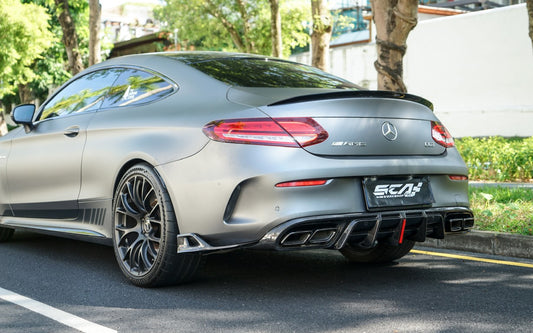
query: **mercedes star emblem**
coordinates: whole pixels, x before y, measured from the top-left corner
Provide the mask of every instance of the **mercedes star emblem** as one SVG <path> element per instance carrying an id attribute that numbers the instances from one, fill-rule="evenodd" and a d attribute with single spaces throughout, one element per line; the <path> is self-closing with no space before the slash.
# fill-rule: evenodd
<path id="1" fill-rule="evenodd" d="M 382 125 L 382 133 L 385 138 L 390 141 L 392 141 L 396 140 L 398 136 L 398 132 L 396 128 L 392 123 L 388 122 L 384 122 Z"/>

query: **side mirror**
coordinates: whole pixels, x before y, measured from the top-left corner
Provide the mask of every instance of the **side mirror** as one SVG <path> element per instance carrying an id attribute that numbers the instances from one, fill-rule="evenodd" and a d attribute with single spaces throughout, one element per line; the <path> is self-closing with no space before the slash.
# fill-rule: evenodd
<path id="1" fill-rule="evenodd" d="M 12 118 L 15 123 L 23 125 L 27 133 L 31 131 L 34 127 L 33 122 L 34 113 L 36 108 L 34 104 L 24 104 L 15 107 L 12 112 Z"/>

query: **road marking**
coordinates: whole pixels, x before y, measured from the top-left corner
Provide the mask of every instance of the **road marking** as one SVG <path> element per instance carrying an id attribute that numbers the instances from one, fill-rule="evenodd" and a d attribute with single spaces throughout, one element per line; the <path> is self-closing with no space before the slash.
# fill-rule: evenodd
<path id="1" fill-rule="evenodd" d="M 476 261 L 496 264 L 512 266 L 516 266 L 529 268 L 533 268 L 533 264 L 529 264 L 525 263 L 515 262 L 500 260 L 488 259 L 476 257 L 467 256 L 444 253 L 416 250 L 410 250 L 411 253 L 419 254 L 423 254 L 427 255 L 444 257 L 456 259 L 460 259 L 472 261 Z"/>
<path id="2" fill-rule="evenodd" d="M 64 325 L 68 326 L 85 333 L 117 333 L 117 331 L 108 328 L 88 321 L 84 319 L 68 313 L 45 304 L 26 297 L 2 288 L 0 288 L 0 299 L 7 301 L 54 320 Z"/>

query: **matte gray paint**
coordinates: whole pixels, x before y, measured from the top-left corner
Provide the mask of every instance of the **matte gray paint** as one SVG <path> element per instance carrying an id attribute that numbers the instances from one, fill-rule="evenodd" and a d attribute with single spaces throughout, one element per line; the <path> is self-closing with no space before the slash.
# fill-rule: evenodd
<path id="1" fill-rule="evenodd" d="M 70 220 L 48 220 L 0 216 L 0 224 L 42 229 L 48 232 L 59 232 L 72 237 L 83 237 L 83 233 L 69 231 L 84 230 L 89 234 L 88 240 L 110 240 L 112 229 L 111 225 L 113 188 L 124 165 L 133 160 L 143 160 L 154 166 L 161 176 L 169 192 L 181 233 L 197 233 L 214 244 L 225 245 L 257 242 L 273 228 L 290 220 L 315 216 L 366 212 L 360 181 L 366 176 L 405 175 L 428 175 L 436 202 L 433 207 L 468 207 L 467 183 L 451 181 L 447 174 L 466 175 L 468 171 L 456 149 L 430 148 L 422 147 L 425 141 L 431 140 L 429 122 L 437 119 L 427 107 L 410 101 L 395 99 L 361 98 L 340 99 L 291 104 L 268 107 L 266 103 L 310 93 L 310 89 L 232 88 L 172 59 L 154 54 L 117 58 L 89 68 L 93 70 L 114 65 L 140 66 L 165 75 L 177 84 L 177 92 L 163 99 L 149 104 L 79 114 L 38 122 L 28 135 L 21 128 L 0 139 L 0 205 L 23 203 L 45 203 L 78 200 L 80 211 Z M 313 117 L 330 133 L 330 139 L 320 144 L 302 149 L 212 142 L 202 132 L 202 127 L 212 120 L 263 117 L 267 115 L 274 117 Z M 274 188 L 275 183 L 294 180 L 323 178 L 333 180 L 325 186 L 301 188 Z M 381 126 L 382 121 L 389 121 L 399 127 L 399 138 L 396 143 L 382 139 Z M 368 142 L 365 150 L 349 146 L 335 147 L 330 144 L 335 140 Z M 224 220 L 224 214 L 236 186 L 241 186 L 241 191 L 232 207 L 232 214 Z M 77 136 L 67 136 L 65 131 L 73 126 L 80 127 Z"/>

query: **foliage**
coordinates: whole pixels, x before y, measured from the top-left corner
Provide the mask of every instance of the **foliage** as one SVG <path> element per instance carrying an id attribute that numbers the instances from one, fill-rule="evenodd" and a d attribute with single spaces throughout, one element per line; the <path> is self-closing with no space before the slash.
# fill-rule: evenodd
<path id="1" fill-rule="evenodd" d="M 507 139 L 500 137 L 478 138 L 468 138 L 456 139 L 456 145 L 466 163 L 469 168 L 470 179 L 475 180 L 504 181 L 533 181 L 533 137 L 525 138 L 513 138 Z"/>
<path id="2" fill-rule="evenodd" d="M 0 14 L 1 18 L 0 23 L 0 54 L 0 97 L 13 93 L 18 84 L 25 84 L 34 80 L 38 77 L 34 72 L 31 67 L 36 59 L 54 43 L 54 36 L 49 30 L 48 22 L 49 17 L 44 8 L 33 4 L 23 4 L 18 0 L 0 0 Z"/>
<path id="3" fill-rule="evenodd" d="M 32 92 L 34 97 L 42 101 L 47 97 L 50 92 L 50 88 L 57 87 L 70 78 L 70 73 L 66 72 L 65 65 L 67 58 L 65 47 L 61 39 L 63 33 L 57 17 L 59 16 L 53 0 L 21 0 L 20 2 L 33 6 L 38 6 L 48 14 L 46 18 L 42 18 L 40 22 L 48 22 L 48 29 L 51 34 L 58 37 L 53 39 L 49 48 L 37 58 L 29 68 L 34 74 L 33 79 L 28 82 L 29 88 Z M 88 4 L 86 0 L 69 0 L 71 14 L 77 26 L 77 30 L 80 40 L 80 50 L 86 66 L 88 59 L 88 42 L 89 38 L 88 21 Z M 4 105 L 17 104 L 21 102 L 17 94 L 1 98 Z M 16 88 L 13 92 L 17 92 Z"/>
<path id="4" fill-rule="evenodd" d="M 480 230 L 502 232 L 507 232 L 528 235 L 533 235 L 533 189 L 527 188 L 491 187 L 487 186 L 481 187 L 472 187 L 471 185 L 469 192 L 471 207 L 474 213 L 476 219 L 475 228 Z"/>
<path id="5" fill-rule="evenodd" d="M 195 48 L 207 50 L 230 51 L 248 52 L 262 54 L 271 54 L 270 6 L 267 0 L 248 1 L 238 0 L 166 0 L 166 6 L 154 8 L 154 13 L 157 19 L 168 23 L 168 30 L 178 29 L 180 45 L 185 48 Z M 302 0 L 283 1 L 280 8 L 282 21 L 283 55 L 288 56 L 292 48 L 305 45 L 309 37 L 305 31 L 302 22 L 310 20 L 309 6 Z"/>

